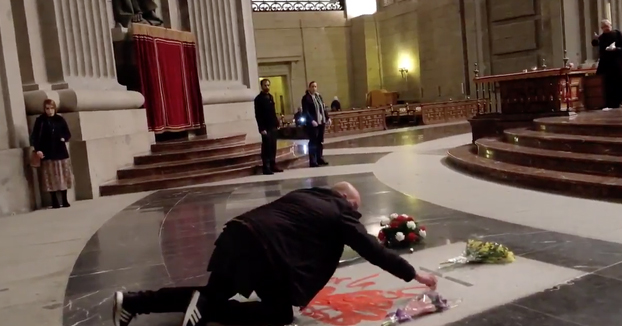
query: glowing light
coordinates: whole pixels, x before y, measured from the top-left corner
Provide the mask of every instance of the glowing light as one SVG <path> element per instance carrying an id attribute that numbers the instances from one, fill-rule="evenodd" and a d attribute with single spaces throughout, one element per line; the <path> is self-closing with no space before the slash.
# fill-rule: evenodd
<path id="1" fill-rule="evenodd" d="M 414 67 L 413 60 L 411 56 L 406 54 L 402 54 L 398 57 L 397 68 L 400 69 L 405 69 L 409 71 L 410 72 L 412 72 Z"/>
<path id="2" fill-rule="evenodd" d="M 347 17 L 351 19 L 359 16 L 366 15 L 371 15 L 377 12 L 377 0 L 346 0 L 346 9 Z"/>

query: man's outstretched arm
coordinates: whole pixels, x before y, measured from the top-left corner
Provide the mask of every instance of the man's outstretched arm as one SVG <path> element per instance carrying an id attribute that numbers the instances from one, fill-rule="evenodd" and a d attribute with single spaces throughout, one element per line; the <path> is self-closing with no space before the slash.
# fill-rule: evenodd
<path id="1" fill-rule="evenodd" d="M 342 218 L 343 234 L 345 238 L 345 244 L 349 246 L 372 264 L 407 282 L 412 281 L 417 275 L 413 266 L 393 251 L 386 248 L 379 242 L 377 238 L 367 233 L 367 231 L 357 218 L 346 214 Z"/>

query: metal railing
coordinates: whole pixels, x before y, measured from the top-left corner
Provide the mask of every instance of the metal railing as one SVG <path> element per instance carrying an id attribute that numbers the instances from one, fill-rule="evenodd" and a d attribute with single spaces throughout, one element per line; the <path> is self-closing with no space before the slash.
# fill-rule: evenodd
<path id="1" fill-rule="evenodd" d="M 252 10 L 255 12 L 290 12 L 313 11 L 343 11 L 344 9 L 343 0 L 326 0 L 304 1 L 271 0 L 273 1 L 252 1 Z"/>

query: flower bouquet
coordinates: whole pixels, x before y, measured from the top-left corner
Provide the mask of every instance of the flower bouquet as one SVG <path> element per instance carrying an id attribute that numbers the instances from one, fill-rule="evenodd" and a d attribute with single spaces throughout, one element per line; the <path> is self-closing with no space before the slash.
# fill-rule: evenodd
<path id="1" fill-rule="evenodd" d="M 444 267 L 460 264 L 476 263 L 489 264 L 501 264 L 514 262 L 515 258 L 513 252 L 509 250 L 506 246 L 492 242 L 486 242 L 478 240 L 470 239 L 467 243 L 465 250 L 462 255 L 448 260 L 447 262 L 441 264 L 441 268 Z"/>
<path id="2" fill-rule="evenodd" d="M 414 319 L 425 315 L 444 311 L 457 305 L 460 301 L 450 302 L 434 291 L 427 291 L 416 296 L 411 300 L 409 301 L 407 305 L 387 315 L 387 317 L 381 326 L 392 326 L 413 320 Z"/>
<path id="3" fill-rule="evenodd" d="M 405 214 L 397 214 L 393 213 L 388 217 L 381 219 L 380 223 L 383 227 L 378 234 L 378 239 L 386 246 L 390 248 L 401 248 L 412 247 L 416 244 L 425 239 L 427 235 L 425 226 L 420 225 L 414 218 Z"/>

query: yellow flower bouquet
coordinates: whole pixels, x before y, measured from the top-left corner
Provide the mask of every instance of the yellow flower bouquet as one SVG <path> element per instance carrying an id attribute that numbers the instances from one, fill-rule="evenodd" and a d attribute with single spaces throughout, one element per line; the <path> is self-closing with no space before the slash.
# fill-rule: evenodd
<path id="1" fill-rule="evenodd" d="M 487 264 L 504 264 L 513 262 L 515 259 L 513 252 L 509 250 L 506 246 L 492 242 L 486 242 L 479 240 L 470 239 L 467 242 L 465 250 L 461 256 L 449 259 L 450 260 L 440 265 L 443 267 L 450 265 L 474 263 Z"/>

